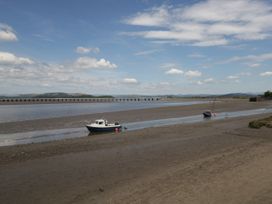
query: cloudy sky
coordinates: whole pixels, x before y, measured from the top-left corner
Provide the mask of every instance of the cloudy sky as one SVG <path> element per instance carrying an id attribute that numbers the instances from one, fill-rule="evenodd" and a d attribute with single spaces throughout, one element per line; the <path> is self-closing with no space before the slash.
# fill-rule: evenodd
<path id="1" fill-rule="evenodd" d="M 168 0 L 91 0 L 79 0 L 75 1 L 61 0 L 50 1 L 38 0 L 0 0 L 0 94 L 34 93 L 53 92 L 77 92 L 93 94 L 191 94 L 208 93 L 212 94 L 236 92 L 262 92 L 272 88 L 272 0 L 186 0 L 182 1 Z"/>

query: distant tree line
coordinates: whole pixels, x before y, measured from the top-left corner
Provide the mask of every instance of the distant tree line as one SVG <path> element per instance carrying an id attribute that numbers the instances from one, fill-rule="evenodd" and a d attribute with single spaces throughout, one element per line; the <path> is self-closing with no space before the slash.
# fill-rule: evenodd
<path id="1" fill-rule="evenodd" d="M 272 98 L 272 91 L 267 90 L 269 91 L 264 92 L 264 97 L 267 98 Z"/>

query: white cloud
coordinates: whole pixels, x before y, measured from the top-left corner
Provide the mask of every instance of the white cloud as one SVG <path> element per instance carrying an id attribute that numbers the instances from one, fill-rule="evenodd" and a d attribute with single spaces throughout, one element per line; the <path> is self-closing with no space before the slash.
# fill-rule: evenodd
<path id="1" fill-rule="evenodd" d="M 84 70 L 75 68 L 72 64 L 52 64 L 37 62 L 33 64 L 4 64 L 0 66 L 0 81 L 7 86 L 13 87 L 15 91 L 16 90 L 20 90 L 21 87 L 26 91 L 31 90 L 35 90 L 39 91 L 44 90 L 50 91 L 50 89 L 43 89 L 52 87 L 66 91 L 70 91 L 76 89 L 81 92 L 85 90 L 88 92 L 92 91 L 96 91 L 96 93 L 103 91 L 106 93 L 112 86 L 116 80 L 114 78 L 107 75 L 106 76 L 96 75 L 87 75 Z M 18 88 L 14 88 L 15 85 Z"/>
<path id="2" fill-rule="evenodd" d="M 134 55 L 138 56 L 147 55 L 153 54 L 157 52 L 158 52 L 162 51 L 158 49 L 154 49 L 152 50 L 147 50 L 134 53 Z"/>
<path id="3" fill-rule="evenodd" d="M 210 83 L 214 82 L 214 79 L 212 78 L 208 78 L 204 80 L 202 80 L 206 83 Z"/>
<path id="4" fill-rule="evenodd" d="M 191 5 L 183 6 L 164 6 L 157 7 L 138 13 L 132 17 L 128 17 L 124 22 L 130 25 L 144 26 L 147 30 L 136 32 L 131 32 L 127 34 L 157 41 L 168 42 L 185 43 L 196 46 L 211 46 L 228 45 L 231 41 L 244 40 L 261 40 L 271 38 L 272 34 L 271 23 L 272 15 L 272 6 L 267 1 L 261 0 L 208 0 L 204 1 L 201 1 Z M 152 27 L 156 27 L 156 29 L 152 29 Z"/>
<path id="5" fill-rule="evenodd" d="M 249 76 L 253 75 L 249 72 L 242 72 L 237 75 L 239 76 Z"/>
<path id="6" fill-rule="evenodd" d="M 201 77 L 202 75 L 203 74 L 199 71 L 195 70 L 196 71 L 190 70 L 186 72 L 185 71 L 185 76 L 190 77 Z"/>
<path id="7" fill-rule="evenodd" d="M 235 75 L 231 75 L 226 77 L 227 80 L 233 82 L 235 82 L 239 83 L 240 81 L 238 80 L 242 77 L 248 77 L 252 75 L 250 72 L 242 72 L 240 73 L 239 73 Z"/>
<path id="8" fill-rule="evenodd" d="M 92 92 L 97 94 L 114 92 L 119 93 L 125 90 L 128 86 L 130 90 L 134 87 L 140 86 L 141 84 L 136 78 L 130 78 L 120 79 L 119 73 L 113 72 L 107 72 L 99 73 L 99 71 L 91 73 L 93 74 L 86 73 L 86 69 L 91 68 L 106 68 L 111 69 L 117 66 L 105 60 L 89 58 L 82 60 L 76 60 L 74 62 L 63 64 L 55 64 L 30 60 L 30 59 L 19 57 L 11 53 L 6 53 L 0 52 L 0 80 L 5 86 L 1 89 L 2 93 L 8 90 L 18 92 L 22 91 L 25 92 L 31 91 L 32 92 L 49 91 L 53 89 L 57 89 L 63 91 L 87 92 L 88 93 Z M 75 66 L 76 62 L 78 62 L 79 67 Z"/>
<path id="9" fill-rule="evenodd" d="M 192 6 L 187 8 L 181 15 L 185 19 L 193 20 L 199 22 L 205 22 L 209 21 L 214 22 L 232 22 L 241 20 L 242 21 L 247 21 L 252 20 L 253 17 L 262 17 L 262 14 L 266 14 L 270 12 L 270 6 L 263 1 L 249 0 L 221 0 L 219 3 L 218 0 L 210 0 L 208 1 L 203 1 Z"/>
<path id="10" fill-rule="evenodd" d="M 75 65 L 78 68 L 86 69 L 99 68 L 112 69 L 117 67 L 117 65 L 112 63 L 111 62 L 106 60 L 102 58 L 103 59 L 97 60 L 96 58 L 86 57 L 81 57 L 76 60 Z"/>
<path id="11" fill-rule="evenodd" d="M 240 56 L 236 56 L 224 61 L 223 63 L 229 63 L 233 62 L 244 61 L 249 62 L 247 61 L 257 62 L 261 62 L 268 61 L 272 60 L 272 53 L 263 53 L 265 54 L 255 55 Z M 256 63 L 255 64 L 254 66 L 258 66 L 260 64 Z"/>
<path id="12" fill-rule="evenodd" d="M 168 82 L 160 82 L 159 85 L 162 86 L 170 86 L 170 83 Z"/>
<path id="13" fill-rule="evenodd" d="M 198 84 L 196 85 L 203 85 L 203 83 L 204 82 L 200 81 L 195 82 Z"/>
<path id="14" fill-rule="evenodd" d="M 122 81 L 122 83 L 127 84 L 134 84 L 134 85 L 139 83 L 137 79 L 133 78 L 124 78 Z"/>
<path id="15" fill-rule="evenodd" d="M 237 76 L 231 75 L 227 77 L 227 79 L 231 79 L 231 80 L 235 79 L 239 79 L 241 77 Z"/>
<path id="16" fill-rule="evenodd" d="M 228 44 L 228 41 L 226 39 L 222 38 L 223 39 L 212 39 L 210 40 L 208 39 L 204 41 L 200 42 L 193 43 L 194 46 L 205 47 L 213 46 L 226 45 Z"/>
<path id="17" fill-rule="evenodd" d="M 253 64 L 252 64 L 247 65 L 252 68 L 256 68 L 261 66 L 261 64 L 255 63 Z"/>
<path id="18" fill-rule="evenodd" d="M 272 76 L 272 72 L 271 71 L 267 71 L 267 72 L 260 73 L 260 76 L 264 77 L 268 76 Z"/>
<path id="19" fill-rule="evenodd" d="M 96 47 L 95 48 L 87 47 L 78 46 L 75 51 L 80 54 L 86 54 L 91 52 L 98 53 L 100 52 L 100 49 Z"/>
<path id="20" fill-rule="evenodd" d="M 155 7 L 149 10 L 144 13 L 138 13 L 132 17 L 129 18 L 124 20 L 124 22 L 131 25 L 144 26 L 161 26 L 167 23 L 168 15 L 168 11 L 166 6 L 163 6 L 159 7 Z"/>
<path id="21" fill-rule="evenodd" d="M 166 63 L 160 66 L 164 69 L 177 68 L 178 70 L 178 65 L 177 65 L 173 63 Z"/>
<path id="22" fill-rule="evenodd" d="M 208 84 L 213 83 L 216 81 L 212 78 L 208 78 L 206 79 L 197 81 L 196 84 L 199 85 Z"/>
<path id="23" fill-rule="evenodd" d="M 32 64 L 34 63 L 31 59 L 22 57 L 18 57 L 11 53 L 7 52 L 0 52 L 0 64 L 9 64 L 13 65 L 28 64 Z"/>
<path id="24" fill-rule="evenodd" d="M 0 81 L 7 87 L 19 87 L 13 90 L 20 90 L 20 88 L 24 89 L 25 91 L 30 90 L 49 90 L 45 87 L 50 88 L 51 87 L 58 88 L 58 90 L 60 86 L 63 90 L 71 90 L 77 88 L 79 90 L 83 89 L 89 91 L 94 91 L 98 90 L 97 87 L 102 91 L 107 92 L 108 89 L 117 81 L 116 77 L 111 74 L 103 73 L 103 75 L 98 73 L 94 75 L 86 74 L 85 69 L 92 68 L 104 68 L 111 69 L 117 66 L 104 59 L 98 60 L 94 58 L 88 58 L 83 60 L 79 58 L 79 59 L 72 63 L 60 64 L 55 64 L 36 61 L 32 61 L 31 59 L 17 56 L 11 53 L 5 52 L 0 52 Z"/>
<path id="25" fill-rule="evenodd" d="M 1 24 L 0 22 L 0 41 L 16 41 L 18 40 L 16 35 L 11 27 L 5 24 Z"/>
<path id="26" fill-rule="evenodd" d="M 165 74 L 172 75 L 179 75 L 184 73 L 182 70 L 174 68 L 172 68 L 164 73 L 167 73 Z"/>
<path id="27" fill-rule="evenodd" d="M 188 57 L 193 58 L 203 58 L 206 56 L 198 53 L 191 53 L 193 54 L 189 54 Z"/>

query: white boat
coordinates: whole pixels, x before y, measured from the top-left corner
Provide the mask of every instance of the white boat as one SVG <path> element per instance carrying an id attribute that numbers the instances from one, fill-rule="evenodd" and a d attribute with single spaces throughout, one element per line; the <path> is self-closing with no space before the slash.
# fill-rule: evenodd
<path id="1" fill-rule="evenodd" d="M 204 118 L 211 118 L 216 116 L 216 115 L 214 111 L 215 106 L 216 98 L 214 98 L 211 104 L 212 108 L 211 106 L 211 110 L 207 110 L 202 113 Z"/>
<path id="2" fill-rule="evenodd" d="M 210 110 L 208 110 L 202 113 L 204 118 L 211 118 L 216 116 L 216 114 Z"/>
<path id="3" fill-rule="evenodd" d="M 97 119 L 99 120 L 95 120 L 95 123 L 87 124 L 86 126 L 88 130 L 92 133 L 93 132 L 97 132 L 95 133 L 100 132 L 118 132 L 120 131 L 122 127 L 118 122 L 112 123 L 108 123 L 107 120 L 101 119 Z"/>
<path id="4" fill-rule="evenodd" d="M 213 112 L 209 110 L 206 111 L 202 113 L 204 118 L 211 118 L 213 116 Z"/>

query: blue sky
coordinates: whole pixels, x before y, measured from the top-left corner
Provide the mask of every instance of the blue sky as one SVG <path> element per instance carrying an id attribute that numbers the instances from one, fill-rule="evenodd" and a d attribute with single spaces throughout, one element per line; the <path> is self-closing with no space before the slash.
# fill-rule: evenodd
<path id="1" fill-rule="evenodd" d="M 272 75 L 272 20 L 272 2 L 267 0 L 208 0 L 202 1 L 192 0 L 182 1 L 136 0 L 132 1 L 120 0 L 106 0 L 92 1 L 84 0 L 72 1 L 58 0 L 54 1 L 28 0 L 0 0 L 0 94 L 34 93 L 53 92 L 61 91 L 66 92 L 77 92 L 93 94 L 192 94 L 207 93 L 212 94 L 236 92 L 261 92 L 271 89 Z"/>

